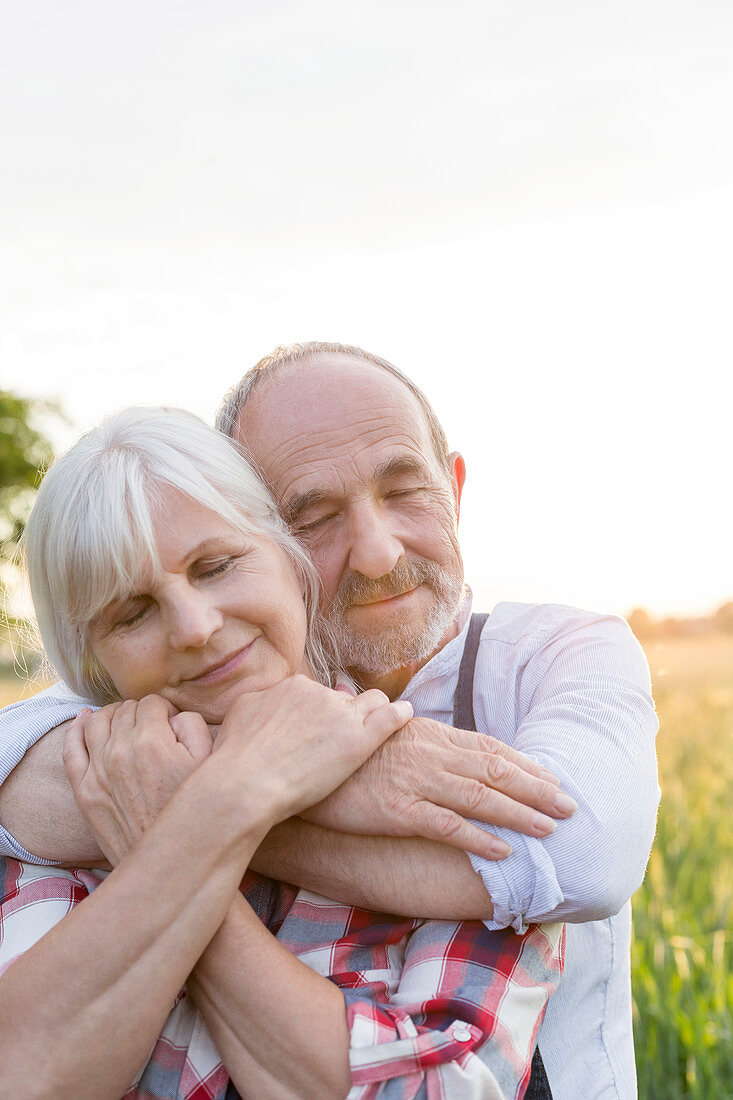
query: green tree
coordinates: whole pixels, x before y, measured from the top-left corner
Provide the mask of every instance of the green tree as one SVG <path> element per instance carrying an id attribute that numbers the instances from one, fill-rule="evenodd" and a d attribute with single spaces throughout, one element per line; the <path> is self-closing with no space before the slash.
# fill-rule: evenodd
<path id="1" fill-rule="evenodd" d="M 24 525 L 33 497 L 33 491 L 39 484 L 44 470 L 53 456 L 51 444 L 37 425 L 40 416 L 54 408 L 50 404 L 19 396 L 8 391 L 0 390 L 0 559 L 6 559 L 10 556 Z"/>
<path id="2" fill-rule="evenodd" d="M 58 413 L 58 408 L 52 404 L 28 398 L 0 389 L 0 667 L 14 664 L 14 655 L 20 651 L 15 643 L 24 632 L 22 623 L 11 613 L 8 595 L 17 577 L 12 558 L 32 504 L 34 493 L 53 455 L 51 445 L 39 425 L 39 420 L 50 412 Z M 28 671 L 23 655 L 18 667 L 22 675 Z"/>

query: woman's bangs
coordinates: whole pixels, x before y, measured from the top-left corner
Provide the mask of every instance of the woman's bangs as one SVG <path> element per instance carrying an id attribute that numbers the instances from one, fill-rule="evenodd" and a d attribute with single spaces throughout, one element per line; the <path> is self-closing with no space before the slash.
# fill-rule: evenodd
<path id="1" fill-rule="evenodd" d="M 128 485 L 124 500 L 115 507 L 107 497 L 106 506 L 95 508 L 94 513 L 79 530 L 79 551 L 76 561 L 73 591 L 76 598 L 69 615 L 76 624 L 85 625 L 96 619 L 113 601 L 122 600 L 146 590 L 162 573 L 153 522 L 154 499 L 148 499 L 149 494 L 139 486 Z"/>

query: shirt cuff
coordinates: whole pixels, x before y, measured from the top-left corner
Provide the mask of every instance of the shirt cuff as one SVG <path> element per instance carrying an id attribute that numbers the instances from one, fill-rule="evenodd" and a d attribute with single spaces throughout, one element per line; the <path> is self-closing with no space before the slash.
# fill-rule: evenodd
<path id="1" fill-rule="evenodd" d="M 490 861 L 472 853 L 468 853 L 473 869 L 481 878 L 493 902 L 493 917 L 483 922 L 490 931 L 510 927 L 520 934 L 525 932 L 529 924 L 553 919 L 552 914 L 564 900 L 552 859 L 540 839 L 527 837 L 507 828 L 489 826 L 475 820 L 473 823 L 506 841 L 514 851 L 504 860 Z"/>
<path id="2" fill-rule="evenodd" d="M 30 699 L 9 706 L 0 711 L 0 785 L 4 782 L 10 773 L 20 762 L 28 751 L 41 737 L 60 724 L 75 717 L 84 706 L 98 709 L 95 705 L 76 697 L 52 696 L 49 690 Z"/>
<path id="3" fill-rule="evenodd" d="M 0 714 L 0 784 L 3 783 L 33 745 L 52 729 L 77 715 L 82 707 L 94 705 L 72 695 L 62 684 L 53 687 L 29 699 L 4 708 Z M 0 824 L 0 856 L 11 857 L 31 864 L 52 866 L 59 862 L 36 856 L 25 848 Z"/>
<path id="4" fill-rule="evenodd" d="M 13 858 L 31 864 L 53 866 L 59 865 L 61 861 L 55 861 L 34 855 L 28 851 L 0 824 L 0 856 Z"/>

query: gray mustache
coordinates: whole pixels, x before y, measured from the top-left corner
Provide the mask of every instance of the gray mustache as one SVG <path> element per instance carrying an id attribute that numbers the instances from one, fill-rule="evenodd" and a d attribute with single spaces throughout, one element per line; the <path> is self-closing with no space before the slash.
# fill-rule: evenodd
<path id="1" fill-rule="evenodd" d="M 388 575 L 374 579 L 357 574 L 353 574 L 343 579 L 333 600 L 332 608 L 338 612 L 350 606 L 399 595 L 425 583 L 432 587 L 440 580 L 441 570 L 437 564 L 424 559 L 413 561 L 399 561 Z"/>

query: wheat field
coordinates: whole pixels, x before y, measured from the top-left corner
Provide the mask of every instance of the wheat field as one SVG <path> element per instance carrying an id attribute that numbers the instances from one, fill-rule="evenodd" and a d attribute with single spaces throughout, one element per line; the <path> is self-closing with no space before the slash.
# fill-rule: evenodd
<path id="1" fill-rule="evenodd" d="M 670 639 L 647 644 L 660 722 L 658 753 L 663 794 L 656 839 L 645 882 L 633 900 L 634 924 L 632 967 L 639 1094 L 644 1100 L 675 1100 L 683 1097 L 698 1100 L 725 1100 L 733 1097 L 733 823 L 733 635 L 716 635 L 695 639 Z"/>
<path id="2" fill-rule="evenodd" d="M 645 882 L 633 900 L 634 926 L 632 973 L 639 1094 L 642 1100 L 730 1100 L 733 1096 L 733 740 L 733 635 L 722 634 L 692 639 L 674 638 L 646 643 L 660 719 L 658 750 L 663 795 L 656 839 Z M 10 676 L 0 680 L 1 706 L 38 689 Z"/>

